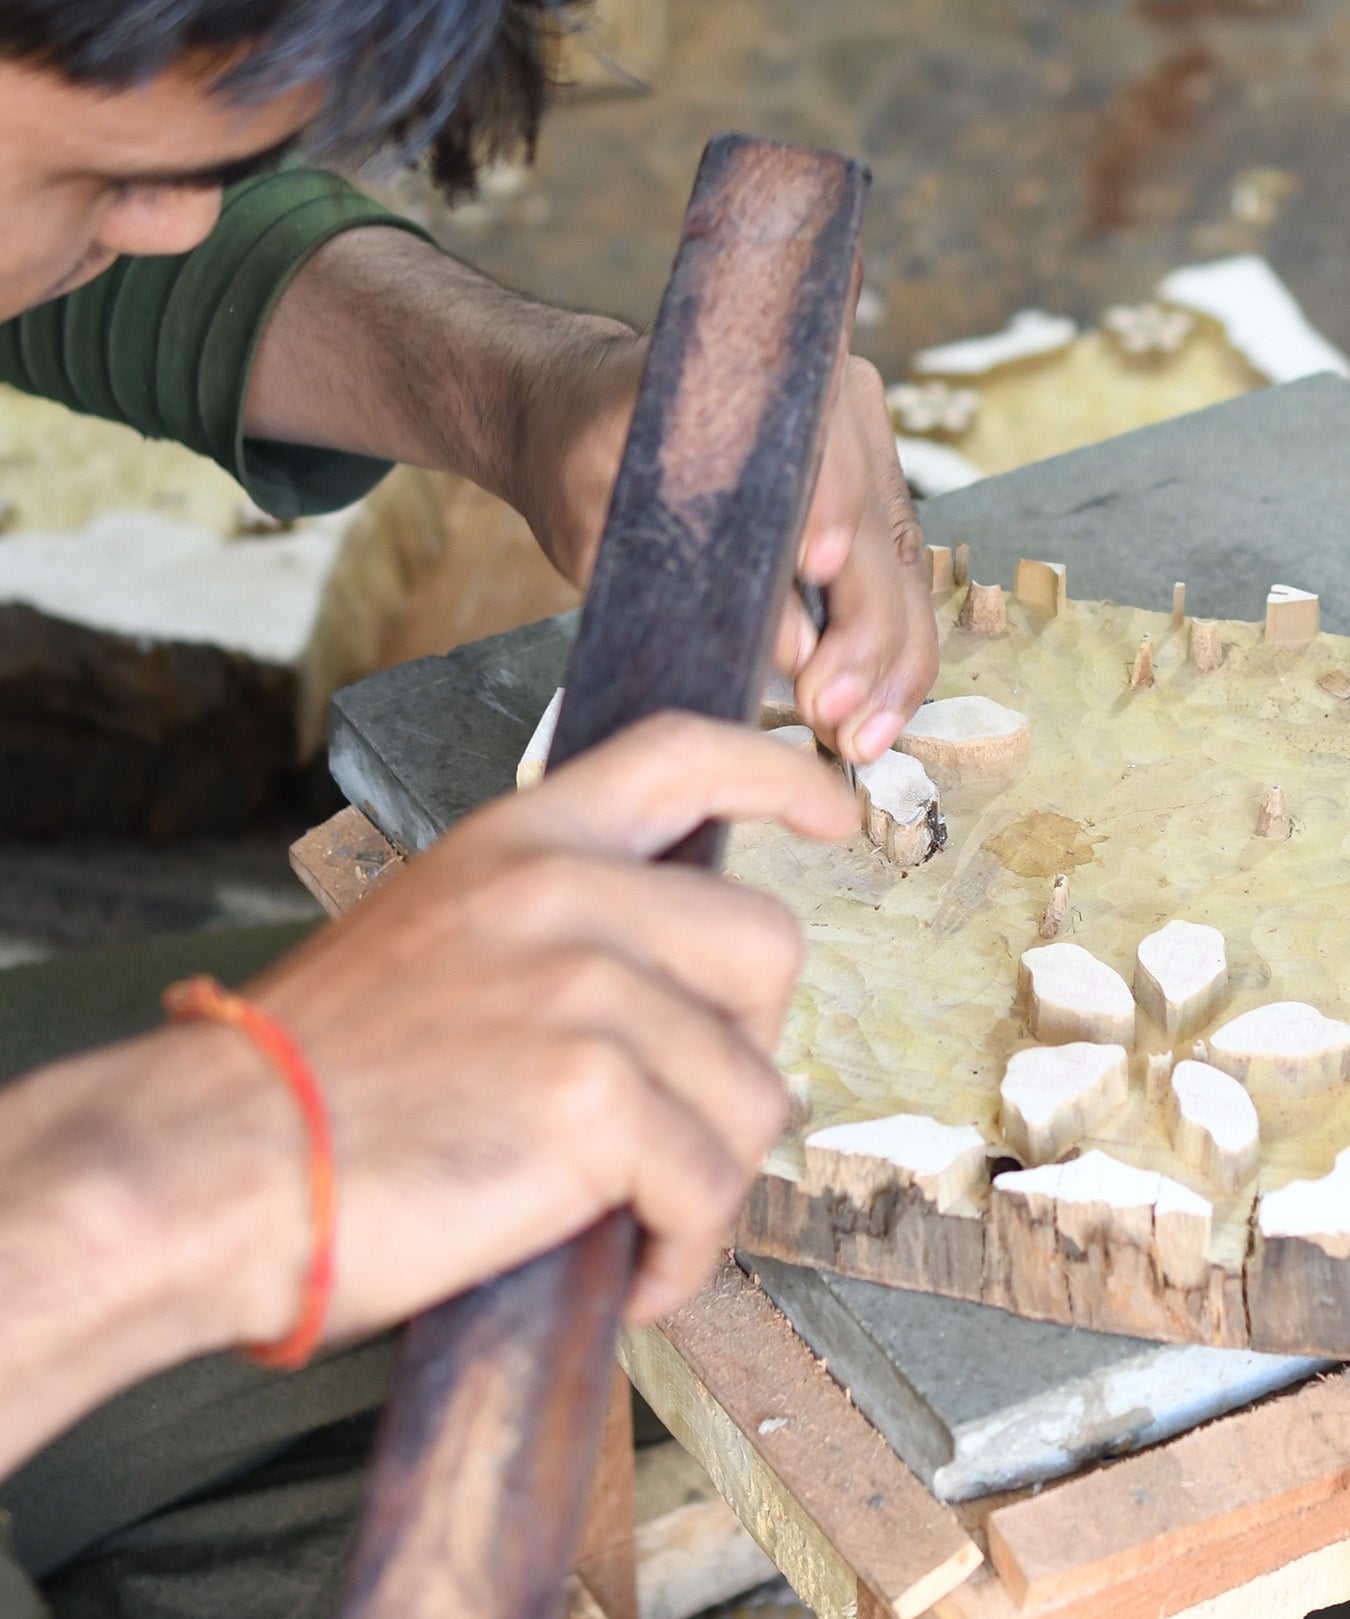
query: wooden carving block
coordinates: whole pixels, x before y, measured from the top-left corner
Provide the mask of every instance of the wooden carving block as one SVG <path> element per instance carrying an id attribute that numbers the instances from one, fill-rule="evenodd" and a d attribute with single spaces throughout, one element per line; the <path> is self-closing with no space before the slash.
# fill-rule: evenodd
<path id="1" fill-rule="evenodd" d="M 1223 656 L 1222 642 L 1219 623 L 1211 620 L 1192 620 L 1190 630 L 1188 656 L 1190 663 L 1202 672 L 1210 672 L 1219 667 Z"/>
<path id="2" fill-rule="evenodd" d="M 1319 598 L 1316 594 L 1285 585 L 1273 585 L 1268 593 L 1265 624 L 1265 637 L 1268 642 L 1285 645 L 1299 645 L 1308 642 L 1319 632 Z"/>
<path id="3" fill-rule="evenodd" d="M 1133 1247 L 1144 1252 L 1171 1283 L 1183 1287 L 1197 1283 L 1206 1268 L 1212 1229 L 1212 1204 L 1177 1182 L 1154 1172 L 1137 1169 L 1095 1149 L 1069 1162 L 998 1175 L 991 1194 L 996 1203 L 1017 1206 L 1031 1227 L 1047 1227 L 1061 1240 L 1084 1252 L 1095 1251 L 1109 1267 L 1113 1248 Z M 1005 1235 L 1016 1230 L 1015 1224 L 1004 1219 Z"/>
<path id="4" fill-rule="evenodd" d="M 983 1137 L 972 1126 L 950 1127 L 924 1115 L 899 1115 L 886 1118 L 828 1127 L 805 1138 L 805 1185 L 813 1194 L 828 1191 L 842 1195 L 863 1209 L 877 1196 L 898 1187 L 914 1186 L 941 1213 L 987 1184 L 987 1148 Z"/>
<path id="5" fill-rule="evenodd" d="M 1026 950 L 1020 960 L 1019 991 L 1027 1003 L 1032 1036 L 1046 1045 L 1078 1041 L 1108 1044 L 1119 1043 L 1132 1050 L 1135 1030 L 1135 1002 L 1123 978 L 1080 946 L 1062 941 Z"/>
<path id="6" fill-rule="evenodd" d="M 517 765 L 516 782 L 518 789 L 537 784 L 543 778 L 564 696 L 564 688 L 558 688 L 539 721 Z"/>
<path id="7" fill-rule="evenodd" d="M 1064 564 L 1022 559 L 1015 566 L 1013 596 L 1042 611 L 1054 615 L 1063 610 L 1066 599 L 1066 568 Z"/>
<path id="8" fill-rule="evenodd" d="M 858 788 L 864 828 L 870 841 L 898 866 L 911 867 L 924 863 L 941 845 L 941 820 L 938 790 L 917 759 L 890 749 L 873 763 L 857 767 Z"/>
<path id="9" fill-rule="evenodd" d="M 1140 1008 L 1173 1040 L 1186 1038 L 1209 1023 L 1228 994 L 1228 968 L 1223 935 L 1215 928 L 1176 919 L 1143 940 L 1138 947 L 1133 992 Z"/>
<path id="10" fill-rule="evenodd" d="M 1095 1131 L 1105 1118 L 1125 1103 L 1128 1095 L 1128 1054 L 1123 1046 L 1073 1042 L 1064 1045 L 1027 1048 L 1010 1057 L 1001 1086 L 1000 1128 L 1013 1154 L 1028 1167 L 1052 1162 L 1084 1136 Z"/>
<path id="11" fill-rule="evenodd" d="M 1263 1239 L 1296 1238 L 1312 1244 L 1334 1259 L 1350 1259 L 1350 1148 L 1338 1153 L 1332 1171 L 1318 1181 L 1297 1180 L 1263 1196 L 1259 1201 L 1258 1226 Z"/>
<path id="12" fill-rule="evenodd" d="M 1277 1002 L 1248 1011 L 1214 1032 L 1204 1044 L 1208 1062 L 1242 1082 L 1253 1093 L 1274 1096 L 1305 1096 L 1340 1087 L 1350 1075 L 1350 1025 L 1327 1017 L 1311 1006 L 1301 1002 Z"/>
<path id="13" fill-rule="evenodd" d="M 1171 1076 L 1168 1109 L 1170 1139 L 1181 1159 L 1230 1191 L 1235 1191 L 1255 1172 L 1259 1161 L 1259 1119 L 1249 1094 L 1234 1078 L 1207 1064 L 1186 1059 L 1177 1065 Z"/>
<path id="14" fill-rule="evenodd" d="M 921 706 L 897 740 L 896 748 L 916 758 L 943 791 L 968 782 L 1014 776 L 1026 762 L 1030 745 L 1030 727 L 1026 715 L 979 695 L 934 700 Z"/>
<path id="15" fill-rule="evenodd" d="M 958 616 L 958 626 L 981 636 L 996 636 L 1004 633 L 1007 626 L 1006 607 L 1002 590 L 996 585 L 984 586 L 972 580 Z"/>

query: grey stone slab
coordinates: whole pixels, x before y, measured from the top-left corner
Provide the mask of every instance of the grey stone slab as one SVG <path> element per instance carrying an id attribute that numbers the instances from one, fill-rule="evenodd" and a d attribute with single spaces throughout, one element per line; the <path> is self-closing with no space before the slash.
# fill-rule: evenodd
<path id="1" fill-rule="evenodd" d="M 515 787 L 515 767 L 543 711 L 562 680 L 579 616 L 574 611 L 467 645 L 441 657 L 429 657 L 401 665 L 342 690 L 332 700 L 328 762 L 340 789 L 403 851 L 418 852 L 469 811 Z"/>
<path id="2" fill-rule="evenodd" d="M 1022 1319 L 984 1305 L 881 1286 L 757 1256 L 738 1256 L 893 1448 L 941 1500 L 962 1500 L 1067 1474 L 1092 1460 L 1154 1443 L 1314 1374 L 1333 1363 L 1196 1346 L 1166 1345 Z"/>
<path id="3" fill-rule="evenodd" d="M 1323 628 L 1350 634 L 1350 382 L 1328 374 L 1270 389 L 1017 470 L 921 503 L 920 516 L 929 544 L 969 543 L 973 576 L 985 583 L 1011 584 L 1015 563 L 1022 556 L 1067 563 L 1069 597 L 1107 599 L 1158 610 L 1170 609 L 1174 580 L 1187 582 L 1187 611 L 1196 616 L 1261 620 L 1269 585 L 1278 582 L 1320 592 Z"/>

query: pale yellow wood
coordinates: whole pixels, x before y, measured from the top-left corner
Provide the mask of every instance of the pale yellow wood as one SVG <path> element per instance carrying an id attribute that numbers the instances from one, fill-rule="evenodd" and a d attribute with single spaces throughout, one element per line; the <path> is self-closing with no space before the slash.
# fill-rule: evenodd
<path id="1" fill-rule="evenodd" d="M 1222 629 L 1217 621 L 1191 620 L 1188 659 L 1200 672 L 1211 672 L 1219 667 L 1223 659 Z"/>
<path id="2" fill-rule="evenodd" d="M 1172 1042 L 1185 1039 L 1209 1023 L 1227 998 L 1229 973 L 1224 937 L 1216 928 L 1176 918 L 1141 941 L 1137 949 L 1133 986 L 1136 1002 Z"/>
<path id="3" fill-rule="evenodd" d="M 1132 691 L 1138 691 L 1152 687 L 1155 683 L 1153 664 L 1152 641 L 1150 636 L 1145 635 L 1140 642 L 1129 671 L 1129 686 Z"/>
<path id="4" fill-rule="evenodd" d="M 1015 1053 L 1010 1059 L 1001 1084 L 1000 1128 L 1013 1154 L 1026 1166 L 1051 1163 L 1088 1133 L 1095 1133 L 1107 1118 L 1125 1103 L 1128 1093 L 1128 1054 L 1123 1046 L 1074 1042 L 1057 1046 L 1031 1047 Z"/>
<path id="5" fill-rule="evenodd" d="M 1260 1121 L 1249 1095 L 1236 1080 L 1207 1064 L 1189 1060 L 1179 1063 L 1170 1076 L 1168 1112 L 1171 1141 L 1179 1156 L 1208 1179 L 1234 1192 L 1254 1173 L 1259 1161 Z"/>
<path id="6" fill-rule="evenodd" d="M 1271 587 L 1267 600 L 1265 627 L 1266 641 L 1276 644 L 1293 646 L 1307 644 L 1319 631 L 1319 599 L 1316 594 L 1285 585 L 1276 585 Z"/>
<path id="7" fill-rule="evenodd" d="M 858 791 L 864 829 L 869 840 L 896 867 L 914 867 L 923 864 L 934 851 L 935 829 L 940 811 L 939 791 L 918 760 L 904 753 L 889 749 L 877 761 L 857 767 Z"/>
<path id="8" fill-rule="evenodd" d="M 898 1115 L 890 1118 L 833 1126 L 808 1136 L 805 1141 L 805 1185 L 813 1192 L 837 1191 L 865 1209 L 878 1194 L 888 1194 L 895 1187 L 913 1187 L 941 1213 L 984 1189 L 988 1181 L 985 1137 L 972 1128 L 947 1126 L 921 1115 Z"/>
<path id="9" fill-rule="evenodd" d="M 931 591 L 936 594 L 950 591 L 955 585 L 953 551 L 948 547 L 925 546 L 925 558 L 928 570 Z"/>
<path id="10" fill-rule="evenodd" d="M 1262 1197 L 1258 1207 L 1258 1227 L 1263 1238 L 1300 1237 L 1335 1259 L 1350 1258 L 1350 1148 L 1339 1152 L 1330 1174 L 1315 1181 L 1294 1181 Z"/>
<path id="11" fill-rule="evenodd" d="M 1301 1619 L 1317 1610 L 1350 1600 L 1350 1538 L 1305 1555 L 1242 1586 L 1185 1609 L 1173 1619 L 1286 1619 Z"/>
<path id="12" fill-rule="evenodd" d="M 978 635 L 991 637 L 1002 635 L 1007 627 L 1006 606 L 1002 589 L 996 585 L 984 586 L 972 580 L 962 605 L 958 621 L 960 627 Z"/>
<path id="13" fill-rule="evenodd" d="M 1303 1002 L 1285 1001 L 1261 1005 L 1224 1024 L 1205 1040 L 1206 1060 L 1243 1083 L 1252 1093 L 1283 1097 L 1311 1096 L 1324 1091 L 1338 1091 L 1350 1075 L 1350 1024 L 1324 1015 L 1316 1008 Z"/>
<path id="14" fill-rule="evenodd" d="M 1275 840 L 1283 840 L 1289 836 L 1290 826 L 1282 788 L 1278 786 L 1272 786 L 1263 794 L 1258 810 L 1255 828 L 1255 836 Z"/>
<path id="15" fill-rule="evenodd" d="M 1031 733 L 1026 715 L 983 696 L 972 696 L 938 699 L 922 705 L 898 738 L 896 748 L 917 758 L 942 792 L 969 782 L 1001 779 L 1016 774 L 1024 765 L 1030 750 Z"/>
<path id="16" fill-rule="evenodd" d="M 1020 963 L 1019 990 L 1027 1007 L 1029 1027 L 1036 1039 L 1048 1045 L 1080 1041 L 1123 1044 L 1127 1049 L 1133 1049 L 1136 1011 L 1133 995 L 1122 977 L 1080 945 L 1061 941 L 1023 951 Z"/>
<path id="17" fill-rule="evenodd" d="M 1316 684 L 1330 695 L 1340 700 L 1350 700 L 1350 675 L 1339 669 L 1329 670 L 1318 676 Z"/>
<path id="18" fill-rule="evenodd" d="M 1179 581 L 1174 584 L 1173 591 L 1173 599 L 1172 620 L 1173 626 L 1179 628 L 1184 624 L 1185 614 L 1186 583 Z"/>
<path id="19" fill-rule="evenodd" d="M 1070 895 L 1070 886 L 1067 874 L 1061 873 L 1054 876 L 1048 901 L 1038 929 L 1039 937 L 1047 941 L 1057 938 L 1065 929 L 1068 918 Z"/>
<path id="20" fill-rule="evenodd" d="M 668 0 L 592 0 L 579 24 L 565 34 L 558 77 L 566 84 L 588 90 L 637 91 L 651 84 L 658 74 L 667 54 L 669 30 Z"/>
<path id="21" fill-rule="evenodd" d="M 1045 613 L 1057 614 L 1063 610 L 1066 603 L 1066 569 L 1064 564 L 1021 558 L 1015 568 L 1013 593 L 1021 601 Z"/>

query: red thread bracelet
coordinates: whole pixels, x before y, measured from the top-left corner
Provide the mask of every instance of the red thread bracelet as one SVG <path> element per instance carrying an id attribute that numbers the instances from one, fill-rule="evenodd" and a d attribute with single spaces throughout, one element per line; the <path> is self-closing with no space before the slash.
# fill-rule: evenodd
<path id="1" fill-rule="evenodd" d="M 263 1367 L 297 1370 L 308 1362 L 319 1345 L 334 1286 L 336 1203 L 334 1156 L 329 1116 L 322 1090 L 303 1053 L 284 1026 L 252 1002 L 223 988 L 214 978 L 200 974 L 168 986 L 161 999 L 169 1018 L 182 1021 L 201 1018 L 225 1023 L 241 1031 L 276 1068 L 299 1104 L 307 1133 L 311 1214 L 311 1255 L 295 1323 L 284 1337 L 274 1342 L 241 1345 L 243 1353 Z"/>

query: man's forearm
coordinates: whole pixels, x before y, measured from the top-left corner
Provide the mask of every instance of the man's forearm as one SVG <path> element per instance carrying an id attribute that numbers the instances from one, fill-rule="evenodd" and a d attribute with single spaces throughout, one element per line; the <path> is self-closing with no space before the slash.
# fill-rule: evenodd
<path id="1" fill-rule="evenodd" d="M 300 1129 L 285 1091 L 233 1030 L 202 1026 L 174 1029 L 42 1070 L 0 1091 L 0 1477 L 114 1391 L 167 1366 L 246 1336 L 269 1337 L 283 1331 L 298 1283 L 288 1270 L 303 1270 L 305 1220 Z"/>
<path id="2" fill-rule="evenodd" d="M 567 497 L 567 479 L 585 480 L 589 468 L 568 466 L 565 443 L 587 437 L 581 430 L 612 410 L 621 436 L 640 354 L 630 329 L 611 319 L 553 309 L 508 291 L 429 245 L 398 230 L 370 227 L 346 232 L 314 254 L 282 300 L 260 346 L 249 393 L 247 424 L 249 436 L 320 445 L 461 473 L 521 509 L 551 550 L 550 515 L 542 503 Z"/>

